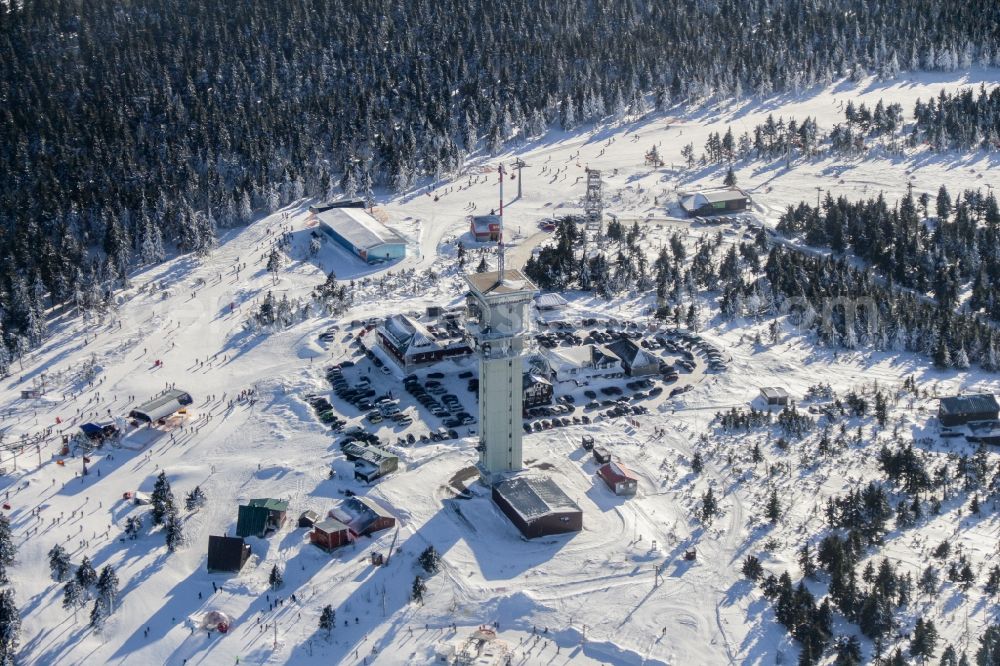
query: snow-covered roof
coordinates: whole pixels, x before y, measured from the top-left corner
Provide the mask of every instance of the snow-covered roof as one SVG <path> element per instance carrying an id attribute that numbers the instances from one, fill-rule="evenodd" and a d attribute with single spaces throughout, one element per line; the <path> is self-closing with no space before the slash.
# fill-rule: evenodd
<path id="1" fill-rule="evenodd" d="M 592 367 L 609 362 L 619 363 L 618 357 L 599 346 L 591 345 L 568 347 L 558 347 L 544 350 L 543 352 L 555 370 L 571 368 L 581 368 Z"/>
<path id="2" fill-rule="evenodd" d="M 440 347 L 433 334 L 420 322 L 404 314 L 396 314 L 387 318 L 380 328 L 383 334 L 391 340 L 396 348 L 407 353 L 414 352 L 428 352 Z"/>
<path id="3" fill-rule="evenodd" d="M 580 508 L 563 490 L 550 479 L 546 477 L 529 477 L 519 476 L 498 483 L 495 487 L 497 491 L 507 502 L 524 520 L 529 521 L 554 513 L 571 512 L 579 512 Z"/>
<path id="4" fill-rule="evenodd" d="M 627 468 L 619 462 L 612 461 L 604 464 L 599 468 L 598 473 L 605 479 L 613 482 L 624 481 L 638 481 L 637 477 Z"/>
<path id="5" fill-rule="evenodd" d="M 342 531 L 348 529 L 348 526 L 342 522 L 333 518 L 328 518 L 313 525 L 315 530 L 330 534 Z"/>
<path id="6" fill-rule="evenodd" d="M 633 340 L 626 338 L 621 338 L 606 345 L 607 350 L 609 351 L 631 367 L 638 367 L 651 365 L 655 365 L 659 362 L 638 346 Z"/>
<path id="7" fill-rule="evenodd" d="M 398 457 L 380 447 L 365 442 L 357 441 L 354 441 L 343 444 L 342 451 L 348 456 L 375 465 L 379 465 L 385 460 L 394 458 L 398 459 Z"/>
<path id="8" fill-rule="evenodd" d="M 523 385 L 525 389 L 536 384 L 540 384 L 551 385 L 551 382 L 546 378 L 534 373 L 525 373 L 523 376 Z"/>
<path id="9" fill-rule="evenodd" d="M 359 250 L 370 250 L 386 244 L 405 244 L 405 239 L 399 234 L 377 220 L 361 208 L 331 208 L 317 213 L 316 217 L 322 226 L 339 236 Z"/>
<path id="10" fill-rule="evenodd" d="M 760 390 L 761 395 L 768 400 L 779 399 L 786 399 L 790 396 L 785 389 L 777 387 L 762 387 Z"/>
<path id="11" fill-rule="evenodd" d="M 744 191 L 738 188 L 727 188 L 723 189 L 704 191 L 700 191 L 685 197 L 681 201 L 682 207 L 686 210 L 693 211 L 705 205 L 736 200 L 743 200 L 749 198 L 749 195 Z"/>
<path id="12" fill-rule="evenodd" d="M 171 415 L 183 407 L 192 403 L 192 397 L 185 391 L 178 389 L 168 389 L 156 397 L 137 407 L 130 412 L 131 417 L 153 422 Z"/>
<path id="13" fill-rule="evenodd" d="M 379 517 L 390 518 L 393 517 L 376 503 L 365 497 L 355 496 L 349 498 L 329 512 L 329 516 L 345 524 L 358 535 L 366 532 Z"/>
<path id="14" fill-rule="evenodd" d="M 501 221 L 499 215 L 480 215 L 478 216 L 468 216 L 471 224 L 476 233 L 489 233 L 495 229 L 499 228 Z"/>
<path id="15" fill-rule="evenodd" d="M 544 293 L 536 295 L 535 299 L 536 307 L 543 309 L 551 309 L 564 307 L 567 303 L 566 299 L 557 293 Z"/>
<path id="16" fill-rule="evenodd" d="M 971 394 L 967 395 L 940 398 L 940 414 L 944 415 L 961 414 L 971 414 L 994 413 L 1000 410 L 996 397 L 991 394 Z"/>

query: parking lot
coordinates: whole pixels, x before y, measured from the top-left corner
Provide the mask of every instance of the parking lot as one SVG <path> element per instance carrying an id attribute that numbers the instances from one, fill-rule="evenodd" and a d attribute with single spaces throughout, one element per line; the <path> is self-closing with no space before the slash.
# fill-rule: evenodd
<path id="1" fill-rule="evenodd" d="M 376 353 L 366 347 L 362 336 L 374 325 L 370 322 L 358 322 L 360 333 L 346 337 L 350 358 L 325 368 L 324 373 L 332 391 L 330 398 L 316 392 L 303 396 L 312 407 L 318 420 L 342 435 L 342 440 L 361 439 L 375 443 L 402 447 L 475 435 L 478 415 L 478 379 L 473 358 L 462 364 L 444 363 L 406 375 L 401 388 L 396 375 Z M 650 330 L 633 322 L 622 322 L 612 319 L 585 318 L 574 322 L 558 321 L 543 323 L 533 338 L 540 349 L 607 344 L 623 338 L 632 340 L 657 361 L 657 372 L 632 378 L 623 372 L 614 372 L 569 382 L 554 382 L 553 403 L 524 409 L 522 428 L 528 433 L 610 419 L 641 416 L 675 396 L 689 390 L 708 373 L 725 371 L 728 360 L 723 352 L 693 332 L 666 328 Z M 324 342 L 334 341 L 337 331 L 324 332 Z"/>

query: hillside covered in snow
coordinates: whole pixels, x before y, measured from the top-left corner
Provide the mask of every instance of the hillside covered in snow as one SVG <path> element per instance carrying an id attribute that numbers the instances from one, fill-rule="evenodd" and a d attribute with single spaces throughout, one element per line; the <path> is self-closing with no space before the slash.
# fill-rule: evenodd
<path id="1" fill-rule="evenodd" d="M 394 194 L 371 185 L 372 213 L 405 240 L 405 258 L 385 263 L 364 262 L 325 234 L 301 188 L 191 253 L 167 243 L 163 261 L 124 271 L 98 307 L 47 307 L 35 347 L 17 349 L 0 384 L 0 489 L 16 555 L 0 554 L 21 624 L 16 662 L 46 664 L 323 663 L 462 663 L 463 655 L 516 664 L 722 664 L 919 662 L 926 657 L 995 663 L 1000 585 L 997 509 L 1000 458 L 994 445 L 980 445 L 938 421 L 939 397 L 1000 392 L 991 346 L 997 342 L 996 246 L 982 246 L 996 231 L 997 147 L 988 127 L 968 146 L 913 109 L 944 92 L 997 90 L 997 71 L 965 62 L 958 71 L 820 81 L 795 92 L 634 109 L 617 119 L 540 132 Z M 399 368 L 378 339 L 386 318 L 404 314 L 430 331 L 428 308 L 464 312 L 468 273 L 496 268 L 496 243 L 474 239 L 466 216 L 499 210 L 497 165 L 507 167 L 504 195 L 506 261 L 565 299 L 560 309 L 533 313 L 529 353 L 553 364 L 553 409 L 524 415 L 526 472 L 551 477 L 583 513 L 582 532 L 526 540 L 476 479 L 478 410 L 471 353 L 412 370 Z M 604 349 L 627 337 L 654 369 L 646 383 L 612 372 L 559 376 L 583 345 Z M 753 199 L 748 211 L 712 220 L 684 216 L 680 203 L 691 193 L 720 186 L 728 175 Z M 359 480 L 341 445 L 353 430 L 375 436 L 399 466 L 374 482 Z M 587 169 L 601 170 L 605 224 L 591 231 L 580 220 Z M 250 554 L 216 553 L 239 572 L 209 571 L 209 537 L 233 536 L 246 525 Z M 599 475 L 598 449 L 635 476 L 635 496 L 618 496 Z M 134 411 L 171 388 L 193 398 L 146 423 Z M 880 131 L 875 119 L 847 119 L 847 108 L 901 106 L 900 116 Z M 457 405 L 440 416 L 407 389 L 414 382 Z M 335 548 L 322 550 L 299 517 L 310 510 Z M 380 530 L 359 536 L 352 532 L 366 501 Z M 855 219 L 870 213 L 886 233 L 869 238 Z M 406 418 L 392 419 L 393 408 L 357 408 L 368 397 L 396 404 Z M 781 387 L 791 403 L 768 406 L 760 390 Z M 79 432 L 85 422 L 111 428 L 106 442 Z M 257 500 L 275 500 L 262 511 L 243 510 Z"/>

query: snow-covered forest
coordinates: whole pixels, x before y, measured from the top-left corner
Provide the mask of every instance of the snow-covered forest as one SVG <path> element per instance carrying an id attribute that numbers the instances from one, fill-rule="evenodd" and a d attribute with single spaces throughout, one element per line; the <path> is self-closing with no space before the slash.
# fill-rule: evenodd
<path id="1" fill-rule="evenodd" d="M 346 1 L 277 3 L 172 2 L 113 4 L 31 0 L 5 4 L 0 13 L 0 107 L 0 327 L 0 357 L 19 356 L 45 337 L 44 311 L 56 305 L 102 308 L 134 267 L 162 261 L 167 250 L 202 251 L 213 245 L 218 232 L 304 196 L 372 195 L 373 187 L 404 191 L 424 179 L 455 173 L 468 155 L 590 122 L 694 100 L 792 92 L 842 77 L 893 76 L 901 71 L 954 69 L 1000 63 L 1000 7 L 984 0 L 959 3 L 842 0 L 658 3 L 581 0 L 553 5 L 513 0 L 504 3 Z"/>

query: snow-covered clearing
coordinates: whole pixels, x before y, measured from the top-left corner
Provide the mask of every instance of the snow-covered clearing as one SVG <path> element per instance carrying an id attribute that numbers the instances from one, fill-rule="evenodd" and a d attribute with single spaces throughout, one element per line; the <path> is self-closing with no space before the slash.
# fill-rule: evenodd
<path id="1" fill-rule="evenodd" d="M 620 419 L 526 435 L 525 458 L 552 475 L 584 510 L 584 531 L 576 536 L 525 541 L 476 485 L 472 500 L 454 500 L 447 481 L 474 461 L 474 437 L 400 449 L 401 471 L 366 489 L 350 479 L 350 467 L 301 395 L 330 392 L 322 369 L 343 359 L 357 360 L 351 376 L 369 376 L 379 391 L 398 387 L 398 378 L 379 373 L 350 343 L 351 320 L 462 300 L 454 239 L 472 247 L 464 217 L 497 206 L 496 175 L 471 173 L 383 203 L 390 224 L 412 240 L 409 257 L 396 266 L 369 267 L 328 242 L 317 257 L 308 259 L 305 203 L 229 233 L 204 261 L 186 255 L 136 274 L 115 315 L 89 323 L 63 315 L 47 343 L 0 385 L 3 442 L 126 412 L 171 383 L 192 393 L 196 402 L 173 432 L 145 431 L 128 436 L 125 447 L 94 452 L 85 478 L 79 457 L 62 460 L 56 441 L 3 456 L 3 489 L 20 551 L 12 575 L 24 620 L 21 654 L 27 663 L 196 664 L 257 663 L 427 663 L 440 643 L 460 639 L 481 623 L 499 622 L 499 635 L 517 650 L 516 663 L 768 663 L 792 645 L 767 603 L 738 571 L 743 556 L 760 551 L 765 530 L 782 544 L 764 563 L 769 570 L 795 569 L 794 552 L 804 539 L 823 528 L 820 501 L 874 475 L 876 463 L 871 451 L 849 451 L 819 463 L 768 449 L 768 461 L 795 461 L 791 476 L 776 481 L 791 511 L 773 531 L 760 526 L 766 486 L 744 476 L 749 438 L 727 437 L 698 445 L 718 409 L 747 404 L 762 386 L 784 386 L 796 397 L 821 380 L 839 391 L 870 384 L 897 385 L 910 373 L 925 387 L 944 393 L 974 386 L 998 391 L 997 379 L 975 372 L 937 372 L 915 356 L 823 351 L 788 329 L 777 345 L 752 342 L 767 324 L 715 326 L 702 334 L 733 357 L 727 372 L 708 376 L 682 397 L 648 400 L 651 412 L 636 430 Z M 842 120 L 842 100 L 899 101 L 909 115 L 914 101 L 965 85 L 996 84 L 996 72 L 975 70 L 971 74 L 925 75 L 904 81 L 848 83 L 786 99 L 738 104 L 553 137 L 524 146 L 523 198 L 511 180 L 505 194 L 512 263 L 520 265 L 547 235 L 537 229 L 539 220 L 579 210 L 584 167 L 603 169 L 609 210 L 624 220 L 654 218 L 645 233 L 652 254 L 676 225 L 692 236 L 714 232 L 667 218 L 677 190 L 720 182 L 724 166 L 684 171 L 679 150 L 690 141 L 699 153 L 709 132 L 749 130 L 768 116 L 816 117 L 822 129 Z M 771 221 L 789 204 L 815 199 L 817 187 L 857 199 L 883 190 L 892 201 L 911 183 L 917 192 L 1000 185 L 995 155 L 920 154 L 907 158 L 832 159 L 735 165 L 740 184 L 752 191 L 760 218 Z M 99 634 L 61 607 L 61 587 L 50 579 L 46 554 L 56 542 L 99 566 L 115 566 L 122 583 L 121 604 Z M 256 300 L 268 291 L 303 297 L 332 269 L 342 281 L 356 280 L 356 306 L 338 321 L 316 317 L 269 335 L 250 334 L 242 326 Z M 294 521 L 306 508 L 325 514 L 349 490 L 370 495 L 399 518 L 399 528 L 328 554 L 312 546 Z M 287 527 L 268 539 L 251 539 L 254 557 L 237 577 L 205 571 L 208 534 L 234 533 L 237 505 L 253 497 L 285 497 L 291 505 Z M 121 498 L 127 491 L 148 491 L 162 468 L 179 498 L 199 484 L 210 500 L 200 512 L 182 512 L 187 546 L 168 555 L 159 529 L 122 541 L 126 517 L 148 511 Z M 927 546 L 959 529 L 977 564 L 994 565 L 997 522 L 991 516 L 964 526 L 952 507 L 916 530 L 890 537 L 887 555 L 920 568 Z M 589 432 L 642 478 L 638 497 L 618 499 L 594 475 L 596 466 L 578 443 Z M 996 609 L 976 591 L 944 600 L 951 620 L 938 626 L 949 642 L 972 641 Z M 608 303 L 586 295 L 571 295 L 570 319 L 587 315 L 644 321 L 653 296 L 635 294 Z M 417 556 L 429 544 L 443 554 L 445 568 L 430 579 L 424 605 L 408 601 Z M 692 517 L 698 497 L 710 483 L 720 495 L 724 514 L 707 529 Z M 267 252 L 277 234 L 288 229 L 293 238 L 288 261 L 275 282 L 265 268 Z M 923 399 L 893 410 L 911 432 L 921 434 L 937 402 Z M 214 608 L 236 619 L 226 636 L 194 629 L 201 615 Z M 331 603 L 338 619 L 330 642 L 317 629 L 319 613 Z M 394 430 L 380 423 L 383 440 L 441 425 L 435 420 Z M 48 393 L 36 401 L 19 400 L 20 390 L 44 381 Z M 668 167 L 644 167 L 643 154 L 656 144 Z M 708 454 L 704 473 L 691 474 L 690 459 L 696 447 Z M 396 542 L 389 566 L 369 565 L 370 551 L 386 552 Z M 284 567 L 284 587 L 267 590 L 272 565 Z M 333 400 L 350 422 L 371 426 L 349 405 Z M 340 327 L 334 342 L 320 344 L 316 337 L 336 322 Z M 455 365 L 447 367 L 459 396 L 467 395 Z M 230 401 L 249 388 L 257 388 L 256 401 Z M 690 547 L 698 547 L 697 562 L 679 557 Z M 536 627 L 546 639 L 526 647 Z"/>

